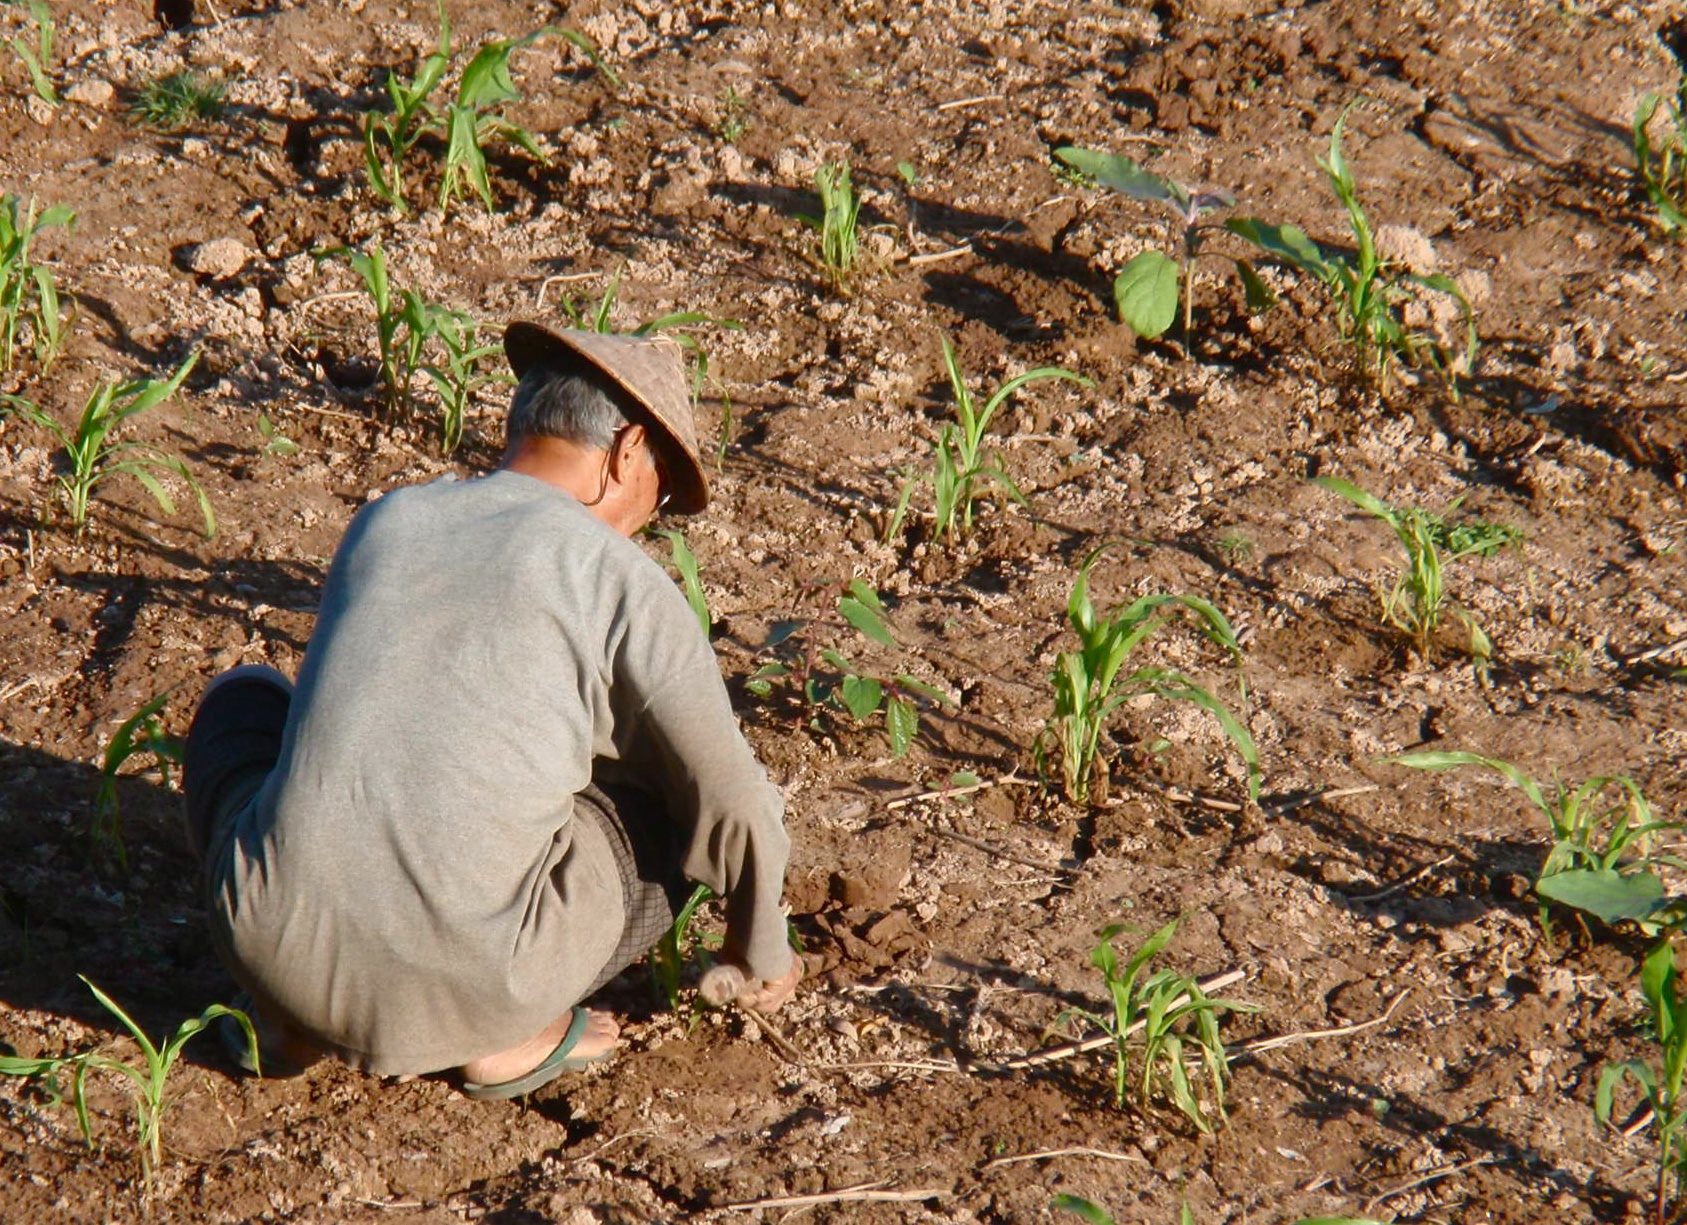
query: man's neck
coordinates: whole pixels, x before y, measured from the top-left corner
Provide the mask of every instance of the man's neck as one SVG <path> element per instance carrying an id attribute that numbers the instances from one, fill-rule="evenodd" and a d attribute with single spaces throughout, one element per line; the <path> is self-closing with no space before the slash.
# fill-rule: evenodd
<path id="1" fill-rule="evenodd" d="M 569 440 L 545 436 L 529 436 L 511 445 L 504 455 L 499 469 L 534 477 L 574 497 L 591 513 L 616 531 L 630 535 L 619 519 L 617 491 L 609 477 L 603 450 Z"/>

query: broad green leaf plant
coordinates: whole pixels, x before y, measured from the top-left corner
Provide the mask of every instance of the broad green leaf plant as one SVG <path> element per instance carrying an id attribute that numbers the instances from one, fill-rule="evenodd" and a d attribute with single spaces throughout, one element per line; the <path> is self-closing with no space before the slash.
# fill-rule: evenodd
<path id="1" fill-rule="evenodd" d="M 162 404 L 176 393 L 201 356 L 195 350 L 168 379 L 144 378 L 103 382 L 90 396 L 74 429 L 67 428 L 38 406 L 18 396 L 0 396 L 0 403 L 55 436 L 62 446 L 64 472 L 56 478 L 71 524 L 78 534 L 84 529 L 98 488 L 115 475 L 129 475 L 142 485 L 165 514 L 176 514 L 175 502 L 160 478 L 171 475 L 182 481 L 195 496 L 201 512 L 205 536 L 215 536 L 215 517 L 208 497 L 182 458 L 150 444 L 115 439 L 117 430 L 132 419 Z"/>
<path id="2" fill-rule="evenodd" d="M 1414 366 L 1425 360 L 1448 376 L 1450 389 L 1457 395 L 1456 367 L 1472 368 L 1479 344 L 1471 305 L 1455 281 L 1443 274 L 1418 275 L 1400 268 L 1379 251 L 1350 167 L 1342 152 L 1342 139 L 1351 103 L 1333 125 L 1327 157 L 1319 163 L 1347 217 L 1355 249 L 1352 254 L 1326 249 L 1295 226 L 1269 224 L 1252 217 L 1226 219 L 1224 225 L 1280 263 L 1313 278 L 1325 288 L 1335 308 L 1341 339 L 1351 347 L 1359 373 L 1386 395 L 1393 367 L 1400 359 Z M 1432 336 L 1407 324 L 1402 313 L 1405 303 L 1426 291 L 1445 296 L 1457 306 L 1465 339 L 1461 352 L 1449 353 Z"/>
<path id="3" fill-rule="evenodd" d="M 1215 229 L 1201 223 L 1209 213 L 1235 205 L 1235 197 L 1224 191 L 1195 191 L 1170 178 L 1153 174 L 1125 155 L 1066 146 L 1055 149 L 1054 156 L 1067 166 L 1104 186 L 1139 200 L 1166 205 L 1181 228 L 1178 260 L 1155 248 L 1146 249 L 1131 259 L 1114 281 L 1113 294 L 1120 318 L 1140 337 L 1155 338 L 1166 332 L 1177 318 L 1180 296 L 1182 303 L 1182 333 L 1185 352 L 1190 349 L 1193 314 L 1193 271 L 1207 238 Z M 1262 310 L 1272 305 L 1274 297 L 1249 261 L 1234 257 L 1228 258 L 1241 278 L 1249 310 Z"/>
<path id="4" fill-rule="evenodd" d="M 1034 748 L 1040 771 L 1046 774 L 1051 762 L 1058 759 L 1064 795 L 1075 804 L 1105 801 L 1110 770 L 1100 739 L 1110 717 L 1124 702 L 1147 694 L 1193 703 L 1213 716 L 1246 765 L 1249 800 L 1258 800 L 1261 777 L 1257 748 L 1243 720 L 1211 692 L 1177 670 L 1149 665 L 1121 675 L 1133 651 L 1167 622 L 1160 610 L 1187 610 L 1203 636 L 1226 651 L 1235 664 L 1241 701 L 1247 702 L 1246 682 L 1241 674 L 1242 652 L 1233 630 L 1221 611 L 1206 599 L 1189 595 L 1157 594 L 1143 596 L 1110 617 L 1099 616 L 1089 593 L 1090 573 L 1107 546 L 1097 547 L 1082 564 L 1068 600 L 1068 619 L 1080 642 L 1079 649 L 1059 653 L 1052 676 L 1054 705 Z"/>
<path id="5" fill-rule="evenodd" d="M 1069 380 L 1085 387 L 1094 386 L 1089 379 L 1061 367 L 1040 367 L 1011 378 L 979 405 L 968 386 L 952 344 L 944 337 L 941 347 L 954 401 L 955 420 L 944 424 L 934 445 L 931 471 L 911 475 L 903 484 L 884 538 L 889 544 L 902 530 L 915 490 L 923 484 L 932 487 L 934 502 L 933 538 L 954 541 L 972 532 L 975 505 L 987 485 L 994 484 L 1023 506 L 1027 500 L 998 457 L 985 451 L 985 438 L 991 422 L 1013 394 L 1027 384 L 1046 379 Z"/>
<path id="6" fill-rule="evenodd" d="M 1555 779 L 1549 789 L 1510 762 L 1465 751 L 1427 751 L 1388 758 L 1389 763 L 1430 772 L 1474 767 L 1496 773 L 1518 789 L 1546 820 L 1552 843 L 1535 883 L 1544 922 L 1548 903 L 1557 903 L 1594 916 L 1609 924 L 1630 920 L 1653 934 L 1662 926 L 1679 920 L 1687 909 L 1687 899 L 1667 899 L 1656 866 L 1687 867 L 1676 857 L 1654 853 L 1654 840 L 1662 833 L 1678 834 L 1687 825 L 1658 817 L 1640 787 L 1629 776 L 1595 775 L 1573 789 Z"/>
<path id="7" fill-rule="evenodd" d="M 880 714 L 893 756 L 905 756 L 918 733 L 920 697 L 953 706 L 953 697 L 907 673 L 874 675 L 838 650 L 821 644 L 821 626 L 846 624 L 870 642 L 893 648 L 899 646 L 885 619 L 883 602 L 872 586 L 857 578 L 844 583 L 822 583 L 813 586 L 836 597 L 831 607 L 819 619 L 788 622 L 769 641 L 792 661 L 778 660 L 761 665 L 746 683 L 746 688 L 758 697 L 771 698 L 776 681 L 791 687 L 812 729 L 823 730 L 822 712 L 843 709 L 861 724 Z"/>
<path id="8" fill-rule="evenodd" d="M 85 977 L 79 976 L 102 1006 L 120 1022 L 138 1045 L 143 1062 L 137 1066 L 93 1050 L 70 1056 L 30 1058 L 0 1055 L 0 1075 L 42 1079 L 55 1102 L 63 1098 L 58 1076 L 68 1070 L 71 1075 L 70 1093 L 83 1139 L 92 1150 L 94 1142 L 85 1089 L 89 1072 L 110 1071 L 128 1078 L 134 1089 L 138 1139 L 137 1150 L 145 1183 L 149 1189 L 162 1157 L 162 1121 L 168 1105 L 164 1093 L 171 1072 L 185 1044 L 219 1018 L 231 1017 L 246 1035 L 254 1067 L 259 1065 L 258 1041 L 251 1019 L 244 1011 L 219 1004 L 210 1005 L 198 1017 L 185 1020 L 162 1046 L 156 1045 L 118 1004 Z"/>

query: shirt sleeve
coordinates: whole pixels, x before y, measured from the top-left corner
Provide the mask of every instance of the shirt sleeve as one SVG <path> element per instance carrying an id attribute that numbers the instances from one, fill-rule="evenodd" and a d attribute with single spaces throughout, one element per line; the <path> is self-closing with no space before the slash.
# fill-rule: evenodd
<path id="1" fill-rule="evenodd" d="M 641 602 L 642 625 L 630 618 L 618 660 L 616 683 L 629 686 L 639 703 L 636 734 L 649 754 L 658 777 L 654 780 L 675 815 L 689 820 L 691 834 L 682 867 L 685 874 L 726 899 L 730 947 L 759 979 L 781 978 L 792 964 L 781 901 L 790 843 L 783 824 L 784 798 L 768 778 L 739 729 L 713 651 L 679 592 L 659 573 L 662 588 Z"/>

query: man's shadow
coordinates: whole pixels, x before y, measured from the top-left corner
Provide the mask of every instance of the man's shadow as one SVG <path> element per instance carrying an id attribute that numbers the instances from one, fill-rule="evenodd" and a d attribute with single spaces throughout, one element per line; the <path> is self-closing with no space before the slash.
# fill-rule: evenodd
<path id="1" fill-rule="evenodd" d="M 69 1048 L 20 1028 L 19 1012 L 41 1012 L 74 1020 L 111 1038 L 124 1032 L 119 1020 L 97 1002 L 79 974 L 108 994 L 156 1042 L 174 1033 L 178 1025 L 213 1002 L 228 1003 L 235 989 L 211 948 L 201 896 L 199 863 L 189 852 L 180 825 L 181 795 L 162 786 L 156 771 L 116 779 L 117 822 L 127 864 L 120 863 L 110 840 L 94 840 L 90 830 L 102 776 L 97 765 L 69 761 L 0 736 L 0 888 L 0 999 L 12 1016 L 0 1015 L 0 1051 L 47 1055 L 74 1054 L 95 1044 Z M 202 1037 L 185 1048 L 184 1059 L 208 1067 L 224 1067 L 215 1043 Z M 145 752 L 130 760 L 130 769 L 153 759 Z"/>

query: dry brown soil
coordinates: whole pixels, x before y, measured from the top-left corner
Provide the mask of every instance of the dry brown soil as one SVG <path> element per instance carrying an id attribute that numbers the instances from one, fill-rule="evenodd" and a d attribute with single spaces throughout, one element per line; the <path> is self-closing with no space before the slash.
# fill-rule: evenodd
<path id="1" fill-rule="evenodd" d="M 636 969 L 606 993 L 630 1032 L 621 1058 L 513 1104 L 471 1104 L 444 1077 L 385 1084 L 325 1063 L 292 1082 L 239 1079 L 202 1038 L 175 1074 L 158 1185 L 141 1195 L 126 1096 L 96 1077 L 91 1152 L 68 1109 L 19 1081 L 0 1086 L 0 1220 L 366 1222 L 1053 1221 L 1056 1193 L 1088 1195 L 1123 1222 L 1279 1223 L 1333 1213 L 1427 1222 L 1637 1221 L 1649 1196 L 1652 1134 L 1602 1131 L 1591 1106 L 1600 1067 L 1643 1050 L 1635 934 L 1541 930 L 1527 887 L 1547 839 L 1517 793 L 1483 776 L 1411 774 L 1381 759 L 1418 746 L 1487 752 L 1545 777 L 1630 773 L 1665 814 L 1687 816 L 1683 265 L 1635 187 L 1625 130 L 1641 92 L 1673 83 L 1664 4 L 1184 1 L 527 3 L 447 0 L 461 48 L 561 21 L 594 35 L 627 81 L 615 92 L 556 37 L 518 55 L 519 119 L 554 155 L 493 157 L 499 211 L 389 213 L 366 190 L 357 127 L 389 65 L 408 71 L 434 40 L 433 0 L 198 0 L 192 26 L 168 32 L 148 2 L 57 2 L 59 110 L 32 102 L 17 58 L 0 49 L 0 188 L 78 210 L 37 248 L 78 304 L 66 355 L 45 374 L 25 360 L 3 385 L 68 420 L 100 379 L 165 371 L 197 346 L 205 355 L 183 393 L 128 434 L 186 456 L 218 511 L 213 540 L 114 477 L 80 538 L 55 510 L 49 437 L 14 417 L 0 426 L 0 1045 L 23 1054 L 133 1049 L 76 979 L 87 974 L 157 1034 L 231 991 L 206 945 L 193 865 L 175 839 L 178 798 L 149 770 L 122 783 L 128 872 L 91 855 L 84 835 L 102 747 L 118 722 L 159 692 L 179 734 L 206 679 L 240 660 L 298 667 L 326 563 L 351 514 L 378 492 L 495 461 L 501 390 L 484 393 L 461 453 L 441 458 L 423 393 L 414 422 L 386 418 L 372 391 L 374 326 L 347 268 L 313 251 L 380 240 L 399 284 L 490 321 L 552 313 L 562 292 L 593 298 L 619 270 L 618 326 L 689 308 L 741 321 L 741 332 L 703 331 L 719 381 L 703 405 L 712 446 L 724 387 L 734 412 L 713 507 L 687 529 L 717 622 L 716 645 L 748 734 L 790 799 L 792 907 L 812 976 L 769 1038 L 742 1015 L 672 1016 Z M 1273 271 L 1283 303 L 1251 319 L 1225 263 L 1202 265 L 1192 345 L 1137 342 L 1109 311 L 1109 279 L 1140 248 L 1171 241 L 1163 215 L 1050 174 L 1055 145 L 1113 148 L 1338 246 L 1348 231 L 1316 161 L 1342 108 L 1357 97 L 1346 146 L 1372 217 L 1399 250 L 1459 278 L 1476 302 L 1484 352 L 1461 398 L 1412 376 L 1382 395 L 1354 381 L 1323 295 Z M 1023 784 L 897 805 L 960 770 L 1029 779 L 1075 565 L 1105 539 L 1094 588 L 1104 608 L 1154 590 L 1204 594 L 1240 628 L 1266 807 L 1237 812 L 1244 779 L 1234 753 L 1193 707 L 1133 702 L 1111 723 L 1112 795 L 1089 809 Z M 1128 923 L 1125 945 L 1182 915 L 1162 963 L 1199 976 L 1239 970 L 1226 1041 L 1304 1035 L 1235 1060 L 1227 1128 L 1203 1138 L 1166 1111 L 1114 1110 L 1102 1054 L 1003 1072 L 983 1066 L 1040 1048 L 1063 1008 L 1102 1002 L 1089 952 L 1102 924 Z M 815 614 L 819 584 L 855 575 L 884 591 L 901 649 L 873 647 L 835 626 L 814 631 L 881 672 L 908 671 L 960 696 L 958 708 L 927 709 L 914 751 L 893 759 L 879 730 L 834 716 L 815 729 L 743 687 L 787 622 Z M 1523 528 L 1521 548 L 1456 568 L 1450 585 L 1496 643 L 1486 687 L 1451 630 L 1424 661 L 1377 618 L 1396 555 L 1390 534 L 1308 480 L 1342 474 L 1401 503 L 1462 510 Z M 986 501 L 968 543 L 931 543 L 925 500 L 905 540 L 880 542 L 905 467 L 921 462 L 950 409 L 939 345 L 947 335 L 980 386 L 1041 364 L 1069 365 L 1095 382 L 1028 387 L 992 430 L 1030 505 Z M 857 169 L 870 269 L 839 297 L 812 263 L 813 167 L 843 156 Z M 184 63 L 231 78 L 226 119 L 163 135 L 128 122 L 133 88 Z M 1138 659 L 1187 669 L 1235 702 L 1234 678 L 1213 650 L 1174 626 Z M 901 1196 L 744 1210 L 727 1206 L 861 1186 Z M 418 731 L 453 752 L 451 711 L 418 712 Z M 438 183 L 427 146 L 412 165 L 418 204 Z M 300 450 L 266 454 L 260 412 Z"/>

